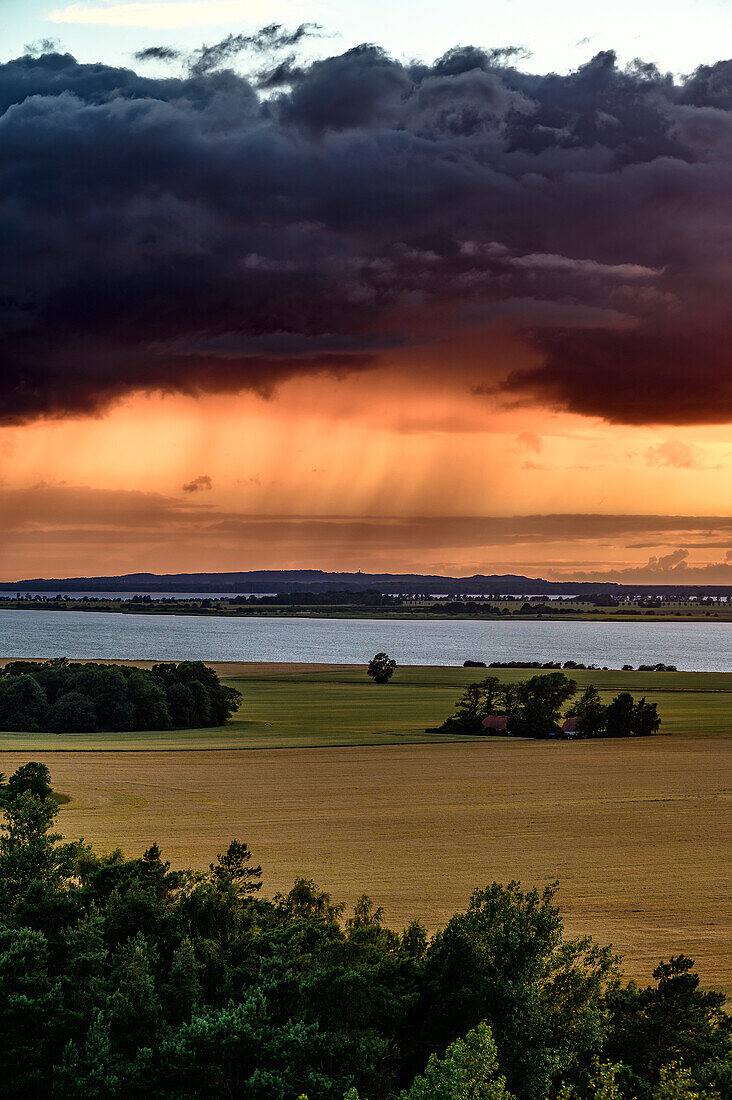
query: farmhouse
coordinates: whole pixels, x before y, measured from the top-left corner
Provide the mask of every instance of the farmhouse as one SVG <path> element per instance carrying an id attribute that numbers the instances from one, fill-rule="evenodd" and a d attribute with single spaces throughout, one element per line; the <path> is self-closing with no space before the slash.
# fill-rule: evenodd
<path id="1" fill-rule="evenodd" d="M 507 717 L 504 715 L 489 715 L 482 720 L 482 724 L 485 729 L 505 733 L 507 730 Z"/>
<path id="2" fill-rule="evenodd" d="M 579 732 L 576 718 L 566 718 L 563 723 L 561 729 L 564 736 L 568 738 L 574 738 L 578 736 Z"/>

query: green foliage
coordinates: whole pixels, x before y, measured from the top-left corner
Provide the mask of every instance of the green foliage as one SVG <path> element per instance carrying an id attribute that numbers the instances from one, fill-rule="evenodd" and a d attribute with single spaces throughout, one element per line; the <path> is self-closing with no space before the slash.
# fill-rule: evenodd
<path id="1" fill-rule="evenodd" d="M 485 1023 L 480 1023 L 476 1029 L 470 1031 L 464 1039 L 456 1039 L 447 1049 L 444 1058 L 440 1059 L 434 1053 L 430 1056 L 424 1075 L 416 1077 L 410 1088 L 400 1093 L 399 1100 L 513 1100 L 506 1088 L 505 1079 L 498 1074 L 497 1051 L 490 1029 Z M 360 1100 L 355 1087 L 346 1093 L 344 1100 Z"/>
<path id="2" fill-rule="evenodd" d="M 559 732 L 559 724 L 562 706 L 576 693 L 576 682 L 561 672 L 554 672 L 546 675 L 534 676 L 519 686 L 518 706 L 509 724 L 510 733 L 519 736 L 543 737 L 554 736 Z"/>
<path id="3" fill-rule="evenodd" d="M 0 675 L 0 728 L 28 732 L 35 732 L 41 729 L 48 709 L 48 700 L 42 686 L 32 675 L 25 673 L 10 678 Z"/>
<path id="4" fill-rule="evenodd" d="M 5 820 L 0 848 L 0 1093 L 9 1100 L 117 1100 L 213 1100 L 225 1096 L 254 1100 L 343 1100 L 539 1100 L 731 1100 L 730 1028 L 722 995 L 701 990 L 690 959 L 680 956 L 659 966 L 648 989 L 622 983 L 614 954 L 590 940 L 566 937 L 552 885 L 541 891 L 494 883 L 474 893 L 466 912 L 457 914 L 431 939 L 416 921 L 399 934 L 385 926 L 382 910 L 363 894 L 347 918 L 343 907 L 305 878 L 269 901 L 261 897 L 261 871 L 246 844 L 233 840 L 206 872 L 173 871 L 154 843 L 138 858 L 126 859 L 119 851 L 100 856 L 82 844 L 64 844 L 54 831 L 58 805 L 42 765 L 27 764 L 5 786 Z"/>
<path id="5" fill-rule="evenodd" d="M 64 1051 L 62 1061 L 55 1075 L 54 1086 L 54 1096 L 60 1100 L 114 1100 L 122 1094 L 122 1078 L 116 1069 L 111 1047 L 109 1028 L 102 1012 L 98 1010 L 84 1039 L 80 1044 L 70 1041 Z"/>
<path id="6" fill-rule="evenodd" d="M 576 693 L 578 684 L 562 672 L 556 671 L 515 683 L 502 683 L 495 675 L 468 685 L 457 703 L 456 712 L 439 727 L 441 731 L 463 734 L 485 734 L 484 720 L 492 714 L 506 718 L 506 734 L 524 737 L 541 738 L 559 736 L 563 709 Z M 576 734 L 583 737 L 612 736 L 641 736 L 656 733 L 661 724 L 656 704 L 648 703 L 644 697 L 636 704 L 631 693 L 621 692 L 608 706 L 604 706 L 595 685 L 588 685 L 566 716 L 577 718 Z"/>
<path id="7" fill-rule="evenodd" d="M 218 854 L 216 863 L 210 865 L 210 872 L 214 878 L 231 885 L 239 892 L 244 894 L 257 892 L 261 887 L 261 866 L 250 866 L 251 860 L 251 853 L 247 845 L 233 839 L 226 852 Z"/>
<path id="8" fill-rule="evenodd" d="M 274 904 L 279 914 L 288 920 L 300 919 L 310 921 L 323 921 L 327 923 L 335 923 L 342 915 L 346 905 L 332 903 L 331 894 L 320 891 L 312 880 L 297 878 L 292 888 L 287 894 L 277 893 L 274 898 Z"/>
<path id="9" fill-rule="evenodd" d="M 11 801 L 23 794 L 28 793 L 39 799 L 44 799 L 52 794 L 50 771 L 46 765 L 36 762 L 30 762 L 19 767 L 11 777 L 3 792 L 6 798 Z"/>
<path id="10" fill-rule="evenodd" d="M 713 1100 L 714 1094 L 707 1091 L 700 1091 L 695 1081 L 691 1070 L 677 1063 L 672 1063 L 666 1066 L 661 1067 L 658 1085 L 653 1089 L 652 1100 L 704 1100 L 705 1096 L 709 1100 Z"/>
<path id="11" fill-rule="evenodd" d="M 590 1085 L 588 1100 L 623 1100 L 619 1084 L 617 1079 L 618 1067 L 610 1063 L 604 1063 L 597 1068 Z"/>
<path id="12" fill-rule="evenodd" d="M 443 1059 L 438 1059 L 434 1053 L 430 1056 L 424 1076 L 417 1077 L 410 1088 L 400 1094 L 400 1100 L 510 1100 L 511 1095 L 506 1088 L 505 1078 L 498 1075 L 497 1049 L 489 1027 L 484 1023 L 480 1023 L 477 1028 L 469 1032 L 464 1039 L 458 1039 L 449 1046 Z"/>
<path id="13" fill-rule="evenodd" d="M 560 671 L 544 675 L 538 675 L 517 684 L 503 683 L 495 676 L 490 676 L 467 687 L 458 701 L 455 715 L 447 719 L 441 729 L 449 732 L 478 734 L 484 733 L 483 720 L 494 713 L 507 717 L 507 732 L 519 736 L 543 737 L 559 733 L 558 721 L 561 708 L 576 693 L 576 683 Z"/>
<path id="14" fill-rule="evenodd" d="M 223 725 L 238 708 L 241 697 L 238 691 L 221 683 L 216 673 L 201 662 L 168 663 L 156 665 L 150 670 L 90 663 L 71 664 L 66 661 L 54 660 L 40 663 L 23 661 L 10 662 L 0 673 L 0 729 L 34 732 L 73 733 L 94 732 L 99 730 L 122 731 L 193 728 Z"/>
<path id="15" fill-rule="evenodd" d="M 434 1029 L 429 1041 L 434 1049 L 439 1034 L 453 1036 L 465 1033 L 478 1020 L 488 1021 L 501 1053 L 501 1067 L 513 1092 L 527 1100 L 543 1100 L 557 1078 L 571 1073 L 601 1051 L 607 1028 L 606 997 L 619 981 L 619 961 L 609 948 L 601 948 L 588 938 L 565 940 L 562 921 L 554 900 L 556 885 L 524 893 L 516 882 L 503 886 L 494 884 L 473 894 L 467 912 L 453 917 L 442 932 L 435 935 L 428 954 L 428 974 L 432 993 L 427 1014 Z"/>
<path id="16" fill-rule="evenodd" d="M 455 732 L 479 734 L 484 732 L 482 724 L 484 718 L 500 710 L 505 703 L 505 688 L 496 676 L 489 676 L 483 680 L 468 685 L 457 702 L 456 713 L 444 723 L 442 728 Z"/>
<path id="17" fill-rule="evenodd" d="M 56 890 L 63 880 L 66 869 L 66 850 L 56 845 L 62 836 L 50 832 L 58 812 L 58 806 L 52 798 L 40 798 L 26 790 L 4 806 L 4 818 L 0 840 L 0 917 L 11 914 L 23 902 L 30 891 L 46 885 Z"/>
<path id="18" fill-rule="evenodd" d="M 574 709 L 574 715 L 577 719 L 577 730 L 585 737 L 593 737 L 600 736 L 604 730 L 606 717 L 606 708 L 601 701 L 600 695 L 595 685 L 588 685 L 580 697 Z"/>
<path id="19" fill-rule="evenodd" d="M 634 706 L 631 729 L 632 734 L 636 736 L 644 736 L 651 735 L 657 732 L 660 727 L 661 721 L 657 711 L 657 704 L 653 703 L 648 703 L 644 697 Z"/>
<path id="20" fill-rule="evenodd" d="M 186 937 L 175 949 L 168 978 L 163 989 L 163 998 L 169 1017 L 177 1023 L 190 1019 L 193 1008 L 202 1002 L 203 992 L 200 978 L 203 967 L 196 959 L 194 943 Z"/>
<path id="21" fill-rule="evenodd" d="M 721 993 L 701 989 L 698 975 L 693 970 L 694 963 L 691 958 L 681 955 L 659 964 L 652 974 L 656 984 L 639 989 L 634 982 L 616 991 L 608 1002 L 613 1018 L 607 1046 L 613 1058 L 627 1067 L 629 1080 L 644 1080 L 657 1084 L 664 1066 L 679 1062 L 689 1066 L 719 1066 L 732 1058 L 732 1021 L 724 1010 L 725 998 Z"/>
<path id="22" fill-rule="evenodd" d="M 46 939 L 41 933 L 29 928 L 0 927 L 0 1020 L 2 1024 L 2 1037 L 0 1041 L 0 1089 L 5 1097 L 39 1096 L 44 1077 L 44 1061 L 49 1057 L 49 1023 L 57 1007 L 55 992 L 48 974 L 49 954 Z"/>
<path id="23" fill-rule="evenodd" d="M 373 679 L 376 684 L 384 684 L 388 683 L 397 667 L 396 661 L 391 658 L 384 652 L 379 652 L 370 660 L 367 670 L 367 675 Z"/>
<path id="24" fill-rule="evenodd" d="M 620 692 L 608 706 L 606 712 L 606 729 L 608 736 L 614 737 L 627 736 L 631 735 L 634 711 L 634 698 L 629 692 Z"/>
<path id="25" fill-rule="evenodd" d="M 61 733 L 95 732 L 98 728 L 97 714 L 92 699 L 78 691 L 70 691 L 58 697 L 56 701 L 49 709 L 44 722 L 45 727 L 55 733 Z"/>

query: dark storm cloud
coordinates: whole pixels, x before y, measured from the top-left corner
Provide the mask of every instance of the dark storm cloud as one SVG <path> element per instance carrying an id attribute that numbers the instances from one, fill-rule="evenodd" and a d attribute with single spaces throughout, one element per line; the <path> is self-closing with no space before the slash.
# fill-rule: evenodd
<path id="1" fill-rule="evenodd" d="M 134 54 L 135 59 L 139 61 L 159 61 L 166 62 L 176 60 L 184 56 L 180 50 L 164 45 L 152 46 L 141 49 Z"/>
<path id="2" fill-rule="evenodd" d="M 22 57 L 0 67 L 0 418 L 7 423 L 94 411 L 134 389 L 194 393 L 256 388 L 265 393 L 293 374 L 355 370 L 379 361 L 385 351 L 435 338 L 457 341 L 472 329 L 485 331 L 484 382 L 475 388 L 493 400 L 535 400 L 620 422 L 706 422 L 732 418 L 729 254 L 732 213 L 732 61 L 704 67 L 680 84 L 645 63 L 621 71 L 609 52 L 569 75 L 531 75 L 513 69 L 511 52 L 456 48 L 433 64 L 401 64 L 371 45 L 308 64 L 276 56 L 313 30 L 305 24 L 292 33 L 275 26 L 198 50 L 185 77 L 157 79 L 55 53 Z M 511 327 L 528 343 L 533 366 L 514 368 L 492 357 L 491 327 Z M 220 67 L 245 48 L 264 68 L 249 79 Z"/>

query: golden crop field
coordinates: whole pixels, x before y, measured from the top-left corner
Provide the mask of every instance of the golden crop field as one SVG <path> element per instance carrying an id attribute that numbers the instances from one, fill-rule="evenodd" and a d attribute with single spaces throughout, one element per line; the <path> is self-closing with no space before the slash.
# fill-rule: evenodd
<path id="1" fill-rule="evenodd" d="M 466 903 L 474 886 L 516 878 L 527 885 L 560 879 L 560 898 L 569 930 L 612 942 L 625 957 L 626 973 L 646 980 L 658 959 L 682 951 L 696 958 L 704 983 L 732 989 L 732 914 L 730 785 L 732 676 L 700 674 L 577 673 L 612 693 L 624 687 L 657 700 L 669 735 L 646 739 L 551 742 L 491 738 L 439 741 L 421 731 L 449 713 L 462 685 L 486 674 L 482 669 L 400 669 L 391 685 L 380 688 L 365 680 L 362 669 L 303 666 L 229 666 L 220 670 L 246 694 L 241 715 L 227 730 L 107 736 L 102 751 L 89 751 L 92 737 L 44 738 L 63 752 L 32 747 L 30 735 L 3 735 L 0 767 L 7 773 L 30 758 L 47 762 L 56 788 L 72 797 L 59 816 L 62 831 L 106 849 L 118 846 L 135 855 L 156 839 L 172 864 L 205 867 L 233 836 L 248 842 L 263 868 L 266 894 L 289 886 L 297 874 L 313 878 L 338 899 L 351 902 L 364 891 L 385 908 L 386 921 L 397 928 L 416 916 L 434 930 Z M 520 679 L 530 673 L 513 671 L 501 674 Z"/>

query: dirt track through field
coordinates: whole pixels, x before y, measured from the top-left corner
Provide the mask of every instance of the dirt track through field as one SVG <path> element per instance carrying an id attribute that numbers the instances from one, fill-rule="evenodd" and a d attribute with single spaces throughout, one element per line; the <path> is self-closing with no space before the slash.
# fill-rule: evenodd
<path id="1" fill-rule="evenodd" d="M 73 798 L 61 811 L 60 824 L 68 838 L 81 835 L 103 849 L 119 845 L 135 855 L 156 839 L 174 865 L 206 866 L 233 836 L 247 841 L 264 870 L 265 893 L 288 887 L 297 874 L 314 879 L 337 899 L 351 902 L 364 891 L 385 908 L 387 923 L 399 928 L 416 916 L 434 930 L 466 903 L 473 886 L 515 878 L 527 885 L 559 878 L 565 920 L 572 933 L 589 933 L 625 954 L 627 973 L 645 979 L 659 959 L 682 951 L 696 958 L 704 983 L 732 988 L 732 910 L 729 740 L 660 739 L 567 743 L 503 741 L 476 743 L 228 752 L 34 754 L 50 766 L 55 787 Z M 3 771 L 10 772 L 28 757 L 3 754 Z"/>

